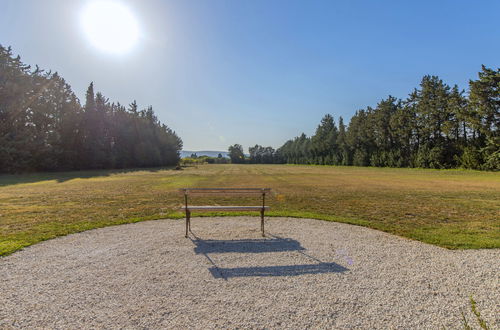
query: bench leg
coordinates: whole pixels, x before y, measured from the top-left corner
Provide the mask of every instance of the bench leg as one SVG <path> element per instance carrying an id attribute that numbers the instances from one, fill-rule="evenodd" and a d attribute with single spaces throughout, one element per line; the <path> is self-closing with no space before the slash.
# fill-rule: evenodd
<path id="1" fill-rule="evenodd" d="M 186 211 L 186 230 L 185 237 L 188 238 L 188 232 L 190 229 L 190 212 L 188 211 Z"/>
<path id="2" fill-rule="evenodd" d="M 261 226 L 262 236 L 265 237 L 264 224 L 264 210 L 261 210 Z"/>

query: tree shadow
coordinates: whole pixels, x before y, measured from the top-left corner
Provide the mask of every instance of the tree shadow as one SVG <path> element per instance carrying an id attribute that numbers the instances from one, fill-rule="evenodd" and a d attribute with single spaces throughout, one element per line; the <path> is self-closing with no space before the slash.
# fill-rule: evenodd
<path id="1" fill-rule="evenodd" d="M 52 181 L 54 180 L 60 183 L 75 179 L 85 179 L 97 177 L 107 177 L 112 175 L 144 171 L 149 172 L 157 172 L 163 170 L 172 170 L 176 167 L 170 167 L 146 168 L 117 169 L 95 170 L 69 171 L 65 172 L 37 172 L 21 174 L 0 174 L 0 187 L 19 184 L 34 183 L 45 181 Z"/>
<path id="2" fill-rule="evenodd" d="M 210 273 L 214 278 L 227 280 L 233 277 L 265 277 L 288 276 L 297 276 L 309 274 L 340 273 L 350 270 L 334 262 L 324 262 L 304 252 L 306 249 L 302 247 L 299 241 L 293 239 L 280 237 L 267 233 L 272 238 L 264 239 L 217 240 L 205 240 L 201 239 L 191 232 L 195 239 L 191 239 L 195 246 L 193 251 L 197 254 L 203 254 L 212 265 L 209 269 Z M 246 267 L 220 268 L 208 254 L 233 253 L 268 253 L 270 252 L 296 252 L 308 259 L 315 262 L 311 264 L 286 265 Z"/>

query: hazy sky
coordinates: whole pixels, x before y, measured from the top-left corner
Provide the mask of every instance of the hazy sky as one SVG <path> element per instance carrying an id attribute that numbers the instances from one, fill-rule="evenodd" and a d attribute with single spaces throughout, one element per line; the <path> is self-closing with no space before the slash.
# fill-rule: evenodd
<path id="1" fill-rule="evenodd" d="M 313 133 L 322 116 L 327 113 L 349 120 L 356 110 L 376 103 L 388 94 L 403 98 L 417 85 L 424 74 L 436 74 L 450 84 L 466 88 L 469 79 L 475 78 L 482 64 L 497 68 L 500 64 L 500 1 L 421 1 L 396 1 L 238 0 L 185 0 L 171 1 L 149 0 L 115 0 L 128 7 L 138 21 L 140 38 L 131 51 L 123 54 L 108 54 L 94 47 L 84 35 L 80 21 L 81 14 L 89 0 L 0 0 L 0 44 L 12 47 L 15 54 L 20 54 L 25 63 L 57 71 L 67 80 L 82 101 L 89 82 L 94 80 L 95 88 L 111 100 L 127 104 L 136 99 L 141 108 L 152 105 L 160 120 L 175 130 L 182 137 L 186 150 L 226 150 L 229 144 L 239 143 L 246 147 L 256 144 L 280 146 L 287 140 L 304 132 L 309 135 Z"/>

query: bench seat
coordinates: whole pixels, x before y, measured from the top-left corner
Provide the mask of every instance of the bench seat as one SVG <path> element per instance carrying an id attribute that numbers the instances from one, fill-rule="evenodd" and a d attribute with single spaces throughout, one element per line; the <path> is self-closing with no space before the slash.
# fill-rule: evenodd
<path id="1" fill-rule="evenodd" d="M 271 207 L 267 206 L 214 206 L 188 206 L 187 209 L 185 205 L 181 209 L 185 211 L 186 211 L 186 209 L 189 211 L 256 211 L 267 210 Z"/>

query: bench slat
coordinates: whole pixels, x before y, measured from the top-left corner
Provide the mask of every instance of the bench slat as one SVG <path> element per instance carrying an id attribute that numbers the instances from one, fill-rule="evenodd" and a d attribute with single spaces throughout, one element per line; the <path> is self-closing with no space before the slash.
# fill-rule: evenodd
<path id="1" fill-rule="evenodd" d="M 271 207 L 267 206 L 216 206 L 189 206 L 186 208 L 190 211 L 196 210 L 197 211 L 208 211 L 212 210 L 223 211 L 258 211 L 263 210 L 261 209 L 267 210 Z M 185 211 L 186 207 L 184 206 L 180 208 Z"/>
<path id="2" fill-rule="evenodd" d="M 269 193 L 271 189 L 269 188 L 184 188 L 179 190 L 185 194 L 223 194 L 221 193 L 228 194 L 256 194 Z"/>

